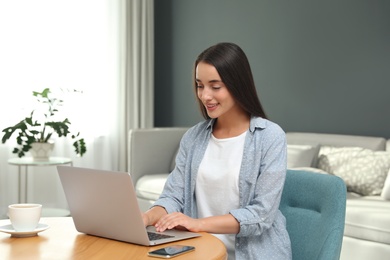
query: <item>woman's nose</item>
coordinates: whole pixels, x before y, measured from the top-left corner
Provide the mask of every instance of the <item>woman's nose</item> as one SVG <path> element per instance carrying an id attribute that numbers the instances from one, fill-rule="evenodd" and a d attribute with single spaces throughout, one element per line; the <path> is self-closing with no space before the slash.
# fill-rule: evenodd
<path id="1" fill-rule="evenodd" d="M 202 92 L 202 99 L 207 100 L 211 100 L 212 98 L 212 93 L 209 88 L 205 87 Z"/>

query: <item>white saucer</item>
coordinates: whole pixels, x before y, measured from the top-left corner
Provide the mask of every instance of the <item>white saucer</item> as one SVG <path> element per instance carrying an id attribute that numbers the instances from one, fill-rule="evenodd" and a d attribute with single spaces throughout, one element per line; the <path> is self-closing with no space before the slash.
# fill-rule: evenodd
<path id="1" fill-rule="evenodd" d="M 49 228 L 50 227 L 46 224 L 43 224 L 39 223 L 36 229 L 31 231 L 15 231 L 12 225 L 13 224 L 3 225 L 5 226 L 0 226 L 0 231 L 3 232 L 10 234 L 11 234 L 11 237 L 29 237 L 36 236 L 38 233 L 43 231 Z"/>

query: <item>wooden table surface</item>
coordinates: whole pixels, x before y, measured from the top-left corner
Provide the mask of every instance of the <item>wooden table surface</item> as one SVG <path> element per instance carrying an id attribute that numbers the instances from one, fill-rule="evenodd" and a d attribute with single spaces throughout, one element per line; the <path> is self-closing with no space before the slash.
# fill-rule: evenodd
<path id="1" fill-rule="evenodd" d="M 64 259 L 131 259 L 139 260 L 146 259 L 151 260 L 159 258 L 147 257 L 147 252 L 166 246 L 175 244 L 196 246 L 195 251 L 173 258 L 178 260 L 183 259 L 189 260 L 218 259 L 227 259 L 227 254 L 224 244 L 214 236 L 203 232 L 201 237 L 184 240 L 151 247 L 143 246 L 87 235 L 78 232 L 75 228 L 71 217 L 58 217 L 56 218 L 42 218 L 40 223 L 49 225 L 48 229 L 37 234 L 37 236 L 22 238 L 11 237 L 9 233 L 0 232 L 0 259 L 4 260 L 9 259 L 26 259 L 30 260 L 41 259 L 49 259 L 51 260 Z M 11 223 L 7 218 L 6 220 L 0 220 L 0 227 Z"/>

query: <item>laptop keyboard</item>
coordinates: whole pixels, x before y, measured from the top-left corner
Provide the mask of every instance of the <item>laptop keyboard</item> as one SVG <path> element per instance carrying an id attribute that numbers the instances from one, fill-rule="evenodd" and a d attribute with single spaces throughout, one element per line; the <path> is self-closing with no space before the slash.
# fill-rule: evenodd
<path id="1" fill-rule="evenodd" d="M 174 236 L 162 234 L 158 233 L 148 232 L 147 231 L 148 235 L 150 241 L 161 239 L 170 238 L 174 237 Z"/>

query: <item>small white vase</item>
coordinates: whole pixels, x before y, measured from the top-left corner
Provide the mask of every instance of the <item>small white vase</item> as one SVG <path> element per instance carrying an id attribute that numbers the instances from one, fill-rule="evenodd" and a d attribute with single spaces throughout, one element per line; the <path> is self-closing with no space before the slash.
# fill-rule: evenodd
<path id="1" fill-rule="evenodd" d="M 30 152 L 32 156 L 34 161 L 47 161 L 49 160 L 49 156 L 54 147 L 54 143 L 41 143 L 37 142 L 31 144 L 32 148 L 31 147 Z"/>

